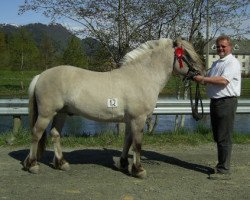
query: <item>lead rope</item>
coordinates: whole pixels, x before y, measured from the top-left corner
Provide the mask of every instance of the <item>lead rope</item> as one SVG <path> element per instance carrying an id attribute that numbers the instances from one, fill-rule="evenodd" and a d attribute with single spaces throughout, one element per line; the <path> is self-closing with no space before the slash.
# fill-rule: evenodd
<path id="1" fill-rule="evenodd" d="M 195 103 L 193 103 L 191 82 L 190 82 L 189 86 L 190 96 L 190 102 L 192 111 L 192 115 L 195 120 L 197 121 L 202 119 L 204 114 L 204 111 L 203 104 L 200 92 L 199 83 L 196 83 L 195 99 Z M 201 111 L 201 113 L 198 112 L 199 103 L 200 103 Z"/>

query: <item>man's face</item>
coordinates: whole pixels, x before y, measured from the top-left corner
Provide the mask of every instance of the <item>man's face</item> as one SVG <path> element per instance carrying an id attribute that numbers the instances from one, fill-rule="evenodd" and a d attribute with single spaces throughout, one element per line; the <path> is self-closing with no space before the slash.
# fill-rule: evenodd
<path id="1" fill-rule="evenodd" d="M 232 48 L 228 41 L 226 40 L 221 40 L 216 44 L 217 48 L 217 53 L 221 59 L 222 58 L 223 58 L 228 55 L 232 52 Z"/>

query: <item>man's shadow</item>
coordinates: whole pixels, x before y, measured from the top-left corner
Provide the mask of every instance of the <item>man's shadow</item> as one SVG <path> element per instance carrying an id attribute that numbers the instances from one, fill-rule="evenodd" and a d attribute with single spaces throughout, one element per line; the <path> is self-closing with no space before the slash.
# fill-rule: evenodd
<path id="1" fill-rule="evenodd" d="M 197 164 L 189 162 L 182 160 L 179 159 L 174 157 L 161 154 L 154 151 L 143 151 L 142 154 L 145 158 L 146 156 L 146 160 L 151 160 L 158 161 L 173 165 L 187 169 L 195 171 L 209 175 L 212 173 L 213 173 L 213 168 L 199 164 Z"/>
<path id="2" fill-rule="evenodd" d="M 117 171 L 118 169 L 116 164 L 114 161 L 114 157 L 120 157 L 121 151 L 110 149 L 104 148 L 102 149 L 90 149 L 76 150 L 68 152 L 63 152 L 64 158 L 71 164 L 94 164 L 103 166 Z M 188 162 L 177 158 L 152 151 L 143 150 L 141 156 L 142 154 L 142 162 L 153 161 L 157 161 L 162 162 L 180 167 L 191 170 L 210 175 L 213 169 L 209 167 L 202 165 Z M 9 156 L 21 162 L 24 161 L 29 152 L 28 148 L 23 150 L 13 151 L 9 153 Z M 52 167 L 51 163 L 54 156 L 54 152 L 50 150 L 46 150 L 42 158 L 39 162 L 40 162 L 48 166 Z M 128 158 L 133 158 L 130 154 Z"/>

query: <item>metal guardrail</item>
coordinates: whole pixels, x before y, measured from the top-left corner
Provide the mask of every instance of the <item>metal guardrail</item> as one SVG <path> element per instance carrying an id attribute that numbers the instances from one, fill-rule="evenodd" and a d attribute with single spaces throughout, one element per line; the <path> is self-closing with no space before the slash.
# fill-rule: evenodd
<path id="1" fill-rule="evenodd" d="M 192 114 L 192 112 L 190 104 L 190 100 L 180 100 L 158 99 L 156 107 L 153 114 L 164 115 L 168 115 L 187 114 Z M 236 113 L 239 114 L 250 114 L 250 99 L 238 99 L 238 104 Z M 209 104 L 210 104 L 210 100 L 206 99 L 207 100 L 202 100 L 203 106 L 204 114 L 208 114 L 210 113 L 210 109 Z M 201 108 L 199 104 L 199 106 L 198 111 L 201 112 Z"/>
<path id="2" fill-rule="evenodd" d="M 0 115 L 28 115 L 28 99 L 0 99 Z"/>
<path id="3" fill-rule="evenodd" d="M 192 114 L 191 108 L 189 100 L 184 100 L 164 99 L 159 99 L 154 110 L 153 114 L 162 115 L 168 115 L 187 114 Z M 0 99 L 0 115 L 28 115 L 28 99 Z M 238 105 L 236 113 L 241 114 L 250 114 L 250 99 L 239 99 L 238 101 Z M 209 100 L 203 100 L 204 115 L 205 114 L 209 114 L 210 111 L 209 106 Z M 199 112 L 201 112 L 201 108 L 199 108 Z"/>

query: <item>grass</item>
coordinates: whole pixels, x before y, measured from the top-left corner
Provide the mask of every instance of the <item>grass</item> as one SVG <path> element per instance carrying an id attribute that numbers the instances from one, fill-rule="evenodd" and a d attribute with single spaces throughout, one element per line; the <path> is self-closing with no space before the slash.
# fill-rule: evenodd
<path id="1" fill-rule="evenodd" d="M 0 97 L 4 97 L 21 98 L 27 97 L 27 92 L 29 84 L 34 76 L 40 73 L 40 71 L 18 71 L 4 70 L 0 70 Z M 23 89 L 21 83 L 21 81 L 23 84 Z"/>
<path id="2" fill-rule="evenodd" d="M 174 132 L 167 132 L 159 134 L 149 134 L 145 133 L 143 139 L 143 145 L 148 145 L 154 147 L 159 147 L 167 145 L 189 145 L 194 146 L 213 142 L 212 135 L 208 128 L 198 127 L 196 131 L 190 132 L 184 129 L 179 130 Z M 118 135 L 111 132 L 106 132 L 104 133 L 100 133 L 92 136 L 90 135 L 71 135 L 65 136 L 61 138 L 61 142 L 62 146 L 67 147 L 79 147 L 83 146 L 88 147 L 117 147 L 121 148 L 123 145 L 124 135 Z M 12 146 L 30 146 L 31 139 L 30 130 L 23 129 L 16 133 Z M 233 138 L 233 142 L 236 144 L 250 144 L 250 134 L 244 134 L 234 133 Z M 11 132 L 0 133 L 0 146 L 5 147 L 10 145 L 5 142 L 12 137 L 13 133 Z M 48 146 L 52 147 L 51 137 L 49 135 L 48 140 Z"/>

